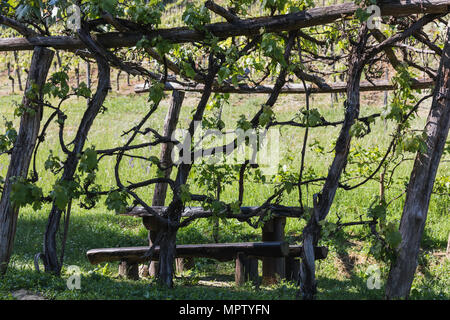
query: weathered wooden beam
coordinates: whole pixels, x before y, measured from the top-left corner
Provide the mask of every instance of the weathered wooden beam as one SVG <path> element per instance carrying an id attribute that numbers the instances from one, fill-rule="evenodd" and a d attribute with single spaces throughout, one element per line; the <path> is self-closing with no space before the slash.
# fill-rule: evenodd
<path id="1" fill-rule="evenodd" d="M 191 257 L 195 257 L 212 258 L 221 261 L 227 261 L 234 260 L 239 252 L 252 257 L 284 257 L 289 255 L 289 245 L 285 242 L 246 242 L 242 243 L 230 243 L 208 244 L 200 244 L 176 245 L 176 257 L 180 258 Z M 88 251 L 86 255 L 91 264 L 96 264 L 104 262 L 122 261 L 126 261 L 130 263 L 143 263 L 149 261 L 149 258 L 145 258 L 144 255 L 149 249 L 148 245 L 147 247 L 115 248 L 93 249 Z M 155 245 L 154 253 L 151 260 L 159 260 L 160 247 Z"/>
<path id="2" fill-rule="evenodd" d="M 302 28 L 326 24 L 353 15 L 358 7 L 355 3 L 345 3 L 336 5 L 316 8 L 288 14 L 269 17 L 263 17 L 248 19 L 243 19 L 233 23 L 226 22 L 210 24 L 205 26 L 208 31 L 220 39 L 238 36 L 254 36 L 264 32 L 275 32 L 296 30 Z M 173 43 L 183 43 L 204 41 L 204 33 L 184 27 L 152 30 L 146 32 L 130 32 L 108 33 L 97 35 L 97 40 L 106 48 L 132 47 L 145 36 L 148 40 L 159 36 Z M 385 0 L 379 2 L 382 16 L 397 16 L 426 13 L 449 13 L 450 0 L 431 0 L 427 1 L 417 0 Z M 31 50 L 36 46 L 42 46 L 70 50 L 84 49 L 85 45 L 78 38 L 63 36 L 39 37 L 0 39 L 0 51 Z"/>
<path id="3" fill-rule="evenodd" d="M 243 84 L 236 87 L 231 85 L 226 85 L 219 87 L 213 88 L 213 92 L 220 93 L 247 94 L 270 94 L 273 90 L 273 85 L 262 85 L 253 87 L 245 84 Z M 390 82 L 386 80 L 377 80 L 372 82 L 362 81 L 360 90 L 361 92 L 380 91 L 387 91 L 394 90 L 395 86 Z M 320 88 L 315 85 L 311 86 L 306 86 L 311 94 L 328 93 L 342 93 L 346 92 L 347 82 L 336 82 Z M 190 86 L 184 86 L 178 83 L 168 82 L 165 86 L 165 91 L 170 91 L 175 90 L 189 92 L 203 92 L 204 86 L 203 84 L 198 84 Z M 306 93 L 305 87 L 301 84 L 289 83 L 281 88 L 281 93 L 286 94 L 301 94 Z M 434 86 L 434 80 L 426 78 L 428 79 L 413 79 L 412 89 L 426 89 Z M 148 86 L 142 85 L 138 85 L 134 88 L 136 93 L 144 93 L 149 91 Z"/>

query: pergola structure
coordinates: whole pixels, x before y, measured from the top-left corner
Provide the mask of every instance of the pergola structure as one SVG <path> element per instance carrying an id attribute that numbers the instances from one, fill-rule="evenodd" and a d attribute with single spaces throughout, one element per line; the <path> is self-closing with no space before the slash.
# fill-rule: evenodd
<path id="1" fill-rule="evenodd" d="M 148 55 L 163 65 L 165 72 L 161 74 L 145 69 L 139 64 L 124 62 L 109 49 L 135 47 L 143 38 L 148 41 L 159 39 L 178 44 L 198 43 L 205 48 L 209 45 L 205 40 L 205 33 L 220 40 L 241 37 L 247 40 L 239 52 L 242 57 L 252 50 L 266 33 L 283 34 L 285 45 L 283 57 L 289 63 L 299 38 L 321 46 L 325 43 L 301 31 L 306 28 L 352 19 L 360 6 L 348 3 L 310 9 L 293 13 L 248 19 L 241 19 L 231 11 L 219 6 L 210 0 L 204 4 L 207 8 L 228 22 L 206 24 L 202 30 L 185 27 L 165 29 L 147 29 L 131 21 L 105 14 L 97 20 L 84 21 L 76 36 L 57 36 L 40 34 L 34 27 L 0 14 L 0 23 L 15 30 L 24 37 L 18 38 L 0 38 L 0 51 L 34 50 L 34 54 L 29 76 L 29 83 L 45 83 L 49 66 L 41 61 L 51 61 L 54 53 L 49 48 L 70 51 L 98 62 L 99 80 L 96 93 L 90 100 L 71 150 L 62 141 L 62 148 L 67 155 L 61 180 L 71 181 L 79 164 L 78 154 L 82 154 L 88 132 L 106 97 L 109 88 L 110 66 L 162 83 L 164 90 L 201 92 L 201 98 L 191 121 L 201 120 L 212 93 L 263 93 L 269 95 L 267 101 L 249 123 L 254 129 L 260 125 L 261 116 L 273 107 L 280 93 L 305 94 L 307 103 L 310 93 L 346 93 L 344 118 L 335 149 L 335 154 L 327 176 L 312 182 L 324 182 L 321 192 L 315 195 L 311 217 L 303 233 L 303 257 L 300 270 L 301 288 L 304 299 L 314 298 L 316 290 L 314 249 L 320 237 L 320 223 L 328 216 L 337 188 L 351 189 L 366 182 L 377 173 L 381 166 L 369 177 L 356 186 L 342 185 L 339 180 L 346 165 L 351 139 L 350 129 L 356 121 L 365 121 L 359 117 L 360 92 L 393 90 L 399 88 L 385 80 L 360 81 L 366 68 L 380 61 L 380 55 L 396 70 L 404 63 L 427 73 L 427 78 L 411 80 L 411 89 L 435 88 L 429 120 L 426 128 L 428 152 L 419 155 L 409 187 L 400 231 L 404 237 L 398 253 L 398 259 L 390 274 L 391 285 L 387 289 L 387 297 L 406 296 L 415 270 L 414 260 L 417 255 L 432 186 L 449 128 L 449 39 L 443 49 L 422 34 L 424 27 L 434 22 L 444 23 L 443 17 L 450 11 L 450 0 L 410 1 L 383 0 L 377 2 L 383 17 L 404 18 L 413 15 L 424 15 L 403 22 L 399 32 L 388 38 L 377 29 L 369 29 L 365 23 L 361 24 L 356 40 L 350 41 L 351 50 L 345 58 L 347 62 L 346 82 L 330 82 L 297 66 L 291 69 L 282 65 L 273 85 L 243 83 L 236 85 L 218 82 L 217 75 L 225 59 L 210 52 L 207 67 L 190 77 L 182 73 L 181 65 L 150 47 L 143 48 Z M 170 286 L 172 282 L 176 230 L 194 220 L 212 213 L 191 216 L 186 220 L 181 220 L 183 211 L 182 188 L 186 183 L 192 164 L 173 165 L 163 161 L 171 151 L 167 146 L 175 143 L 168 138 L 176 125 L 182 98 L 177 99 L 169 111 L 164 134 L 160 134 L 151 129 L 144 131 L 143 126 L 157 107 L 157 102 L 139 124 L 129 131 L 130 137 L 122 147 L 97 152 L 103 156 L 117 156 L 115 176 L 118 190 L 126 190 L 143 209 L 150 213 L 165 226 L 152 244 L 159 244 L 160 276 L 163 282 Z M 165 176 L 125 186 L 120 178 L 119 167 L 125 152 L 149 145 L 136 145 L 132 142 L 142 132 L 155 134 L 157 144 L 164 144 L 160 166 L 165 168 Z M 0 221 L 6 221 L 0 228 L 0 263 L 9 262 L 18 210 L 9 203 L 11 184 L 6 180 L 0 205 Z M 402 42 L 411 37 L 428 47 L 434 56 L 440 57 L 440 65 L 438 69 L 417 65 L 405 55 L 403 60 L 398 58 L 393 48 L 401 43 L 400 50 L 408 50 L 408 46 Z M 47 269 L 59 272 L 62 264 L 56 257 L 55 237 L 63 211 L 53 204 L 45 237 L 43 258 Z M 174 192 L 174 197 L 165 211 L 159 214 L 154 208 L 159 199 L 149 205 L 134 192 L 136 188 L 153 184 L 158 188 L 169 186 Z M 41 112 L 37 112 L 34 116 L 24 113 L 18 138 L 25 150 L 34 150 L 38 138 Z M 11 151 L 9 175 L 26 177 L 32 154 L 16 148 Z M 259 207 L 245 213 L 239 212 L 239 219 L 261 218 L 284 189 L 282 188 Z M 297 184 L 300 194 L 301 211 L 301 186 L 311 182 L 302 180 L 304 165 L 304 146 L 299 180 Z M 95 32 L 99 25 L 113 26 L 118 32 Z M 299 79 L 299 83 L 287 83 L 287 75 L 290 71 Z M 234 213 L 230 206 L 225 206 L 221 213 L 233 218 Z M 35 101 L 25 97 L 23 105 L 33 108 Z M 176 179 L 169 179 L 172 166 L 178 169 Z M 143 84 L 136 92 L 148 92 L 151 88 Z M 242 200 L 243 179 L 240 179 L 240 200 Z M 376 221 L 368 222 L 375 234 Z M 212 201 L 206 197 L 198 196 L 197 201 Z M 319 126 L 338 125 L 324 121 Z M 188 133 L 193 134 L 195 129 L 191 123 Z M 54 117 L 64 117 L 58 109 Z M 410 112 L 408 116 L 416 110 L 422 99 Z M 305 144 L 309 125 L 303 125 L 306 129 Z M 383 161 L 392 150 L 392 143 Z M 417 219 L 417 212 L 423 215 L 421 219 Z M 165 198 L 165 191 L 158 194 Z"/>

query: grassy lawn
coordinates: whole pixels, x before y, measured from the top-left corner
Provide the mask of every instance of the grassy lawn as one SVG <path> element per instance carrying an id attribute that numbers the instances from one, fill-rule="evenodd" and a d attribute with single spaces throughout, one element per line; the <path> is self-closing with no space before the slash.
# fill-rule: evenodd
<path id="1" fill-rule="evenodd" d="M 63 274 L 60 279 L 34 270 L 33 256 L 42 250 L 42 241 L 49 210 L 48 205 L 37 211 L 25 207 L 20 213 L 13 256 L 7 275 L 0 280 L 0 299 L 12 299 L 11 292 L 21 289 L 29 289 L 51 299 L 296 299 L 297 284 L 284 282 L 273 286 L 256 287 L 249 284 L 241 287 L 234 286 L 234 263 L 220 263 L 207 259 L 197 259 L 194 269 L 177 276 L 173 291 L 160 287 L 151 279 L 136 281 L 125 280 L 118 277 L 117 263 L 90 265 L 85 256 L 86 251 L 93 248 L 136 246 L 147 245 L 147 232 L 139 219 L 119 216 L 107 210 L 103 200 L 90 212 L 73 206 Z M 346 237 L 341 236 L 322 242 L 331 249 L 328 258 L 317 263 L 318 299 L 382 299 L 388 266 L 374 260 L 369 254 L 368 232 L 362 227 L 345 228 Z M 444 252 L 450 230 L 450 200 L 448 196 L 432 195 L 418 268 L 411 294 L 411 299 L 450 299 L 450 261 L 435 253 Z M 121 134 L 139 121 L 148 108 L 145 96 L 110 93 L 105 104 L 107 111 L 96 119 L 86 147 L 93 145 L 98 149 L 119 146 L 124 140 Z M 328 221 L 337 221 L 339 215 L 343 222 L 359 220 L 379 192 L 379 184 L 374 180 L 352 191 L 338 190 Z M 318 174 L 325 175 L 333 157 L 332 146 L 341 127 L 328 127 L 311 130 L 309 142 L 320 141 L 325 147 L 325 154 L 319 155 L 308 150 L 305 164 Z M 281 131 L 280 155 L 282 163 L 292 170 L 298 170 L 304 130 L 284 127 Z M 232 96 L 231 102 L 223 109 L 223 119 L 229 129 L 234 129 L 241 113 L 250 117 L 265 100 L 265 96 Z M 413 161 L 406 161 L 396 171 L 394 184 L 385 192 L 388 201 L 401 196 L 389 206 L 389 220 L 400 220 L 404 198 L 404 179 L 409 177 Z M 38 184 L 48 193 L 56 179 L 42 167 L 50 152 L 63 158 L 57 139 L 57 125 L 52 124 L 37 160 L 40 177 Z M 220 226 L 220 242 L 256 241 L 260 239 L 261 231 L 234 220 Z M 352 146 L 363 146 L 368 149 L 377 147 L 384 153 L 395 125 L 378 120 L 372 127 L 372 133 L 361 139 L 353 140 Z M 198 220 L 178 233 L 179 244 L 213 242 L 211 224 L 205 220 Z M 122 180 L 135 182 L 147 179 L 155 173 L 143 160 L 126 161 L 121 164 Z M 65 142 L 71 141 L 85 106 L 85 100 L 73 98 L 63 105 L 69 119 L 65 127 Z M 249 183 L 245 188 L 244 205 L 260 205 L 274 191 L 274 183 Z M 304 104 L 303 96 L 281 96 L 275 110 L 278 120 L 289 120 Z M 312 107 L 317 108 L 329 122 L 343 118 L 342 100 L 331 108 L 328 95 L 317 95 L 312 102 Z M 113 173 L 114 158 L 101 161 L 97 183 L 107 188 L 115 185 Z M 361 117 L 381 110 L 382 95 L 364 94 L 361 107 Z M 181 114 L 179 127 L 185 128 L 200 96 L 187 93 Z M 81 268 L 81 290 L 69 291 L 66 286 L 68 265 L 75 265 Z M 8 120 L 13 120 L 13 103 L 22 100 L 20 95 L 0 96 L 1 116 Z M 305 221 L 296 219 L 288 219 L 286 233 L 290 243 L 298 243 Z M 382 284 L 380 289 L 369 290 L 367 286 L 368 267 L 374 263 L 380 267 Z M 166 98 L 148 125 L 161 131 L 169 102 Z M 237 200 L 238 185 L 234 182 L 221 196 L 224 201 Z M 430 101 L 419 111 L 420 117 L 414 120 L 414 128 L 423 128 Z M 293 192 L 283 198 L 282 204 L 298 206 L 298 194 Z M 305 204 L 312 206 L 312 194 L 318 191 L 320 186 L 313 186 L 303 194 Z M 441 164 L 438 176 L 448 175 L 450 167 L 448 155 Z M 140 189 L 139 195 L 150 202 L 153 191 L 151 187 Z M 6 176 L 8 159 L 4 156 L 0 160 L 0 176 Z M 159 155 L 159 148 L 142 150 L 140 155 Z M 191 193 L 202 193 L 202 189 L 191 184 Z M 145 142 L 145 138 L 138 138 L 136 143 Z"/>

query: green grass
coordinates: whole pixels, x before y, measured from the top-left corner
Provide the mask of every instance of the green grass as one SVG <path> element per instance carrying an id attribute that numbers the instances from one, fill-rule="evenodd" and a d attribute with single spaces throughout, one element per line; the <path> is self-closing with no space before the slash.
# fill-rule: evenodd
<path id="1" fill-rule="evenodd" d="M 93 248 L 146 245 L 147 232 L 139 219 L 119 216 L 107 211 L 103 199 L 97 207 L 87 212 L 74 205 L 66 251 L 65 266 L 78 265 L 82 270 L 81 290 L 69 291 L 65 284 L 69 275 L 64 271 L 61 278 L 34 271 L 33 256 L 42 250 L 42 240 L 49 210 L 48 205 L 35 212 L 30 208 L 23 208 L 20 213 L 13 257 L 7 274 L 0 282 L 0 299 L 9 299 L 12 291 L 24 288 L 41 293 L 49 299 L 296 299 L 296 284 L 283 282 L 275 286 L 258 288 L 248 285 L 238 288 L 233 285 L 234 263 L 220 263 L 207 259 L 198 259 L 193 271 L 177 277 L 173 291 L 160 287 L 150 279 L 135 281 L 120 279 L 117 274 L 117 263 L 91 266 L 85 257 L 86 251 Z M 339 238 L 326 242 L 330 249 L 329 258 L 317 263 L 318 299 L 383 299 L 383 289 L 368 290 L 366 283 L 369 276 L 366 272 L 369 265 L 376 263 L 381 267 L 382 279 L 386 278 L 388 267 L 370 257 L 366 233 L 361 226 L 345 229 L 346 240 Z M 433 194 L 431 201 L 417 274 L 413 284 L 412 299 L 450 299 L 450 262 L 432 254 L 436 251 L 444 251 L 450 230 L 449 213 L 450 198 Z M 122 132 L 138 122 L 148 109 L 146 97 L 132 94 L 127 96 L 111 93 L 105 105 L 108 110 L 96 119 L 86 146 L 95 145 L 96 149 L 118 146 L 123 142 Z M 348 191 L 338 190 L 328 220 L 336 222 L 338 213 L 344 221 L 353 221 L 364 215 L 373 199 L 378 193 L 379 184 L 373 181 L 356 190 Z M 340 128 L 311 129 L 310 141 L 320 140 L 328 153 L 317 156 L 308 150 L 306 161 L 318 174 L 325 175 L 332 160 L 332 147 Z M 266 96 L 232 96 L 231 103 L 224 109 L 223 118 L 228 128 L 233 128 L 241 113 L 250 117 L 265 100 Z M 62 153 L 58 146 L 56 124 L 52 124 L 37 160 L 40 177 L 38 184 L 48 193 L 56 178 L 42 168 L 50 150 L 62 157 Z M 300 129 L 282 128 L 281 155 L 293 155 L 293 161 L 282 160 L 292 170 L 297 171 L 304 131 Z M 221 224 L 220 242 L 259 241 L 261 231 L 233 220 L 226 225 Z M 178 233 L 178 243 L 212 243 L 212 229 L 208 221 L 200 219 Z M 354 140 L 352 145 L 358 144 L 368 147 L 378 146 L 382 150 L 386 149 L 394 124 L 377 121 L 369 135 L 362 139 Z M 143 161 L 125 159 L 121 166 L 122 180 L 135 182 L 147 179 L 155 173 L 153 168 L 148 169 Z M 71 141 L 85 106 L 84 100 L 74 98 L 65 103 L 64 109 L 69 119 L 64 133 L 66 141 Z M 289 120 L 304 104 L 304 97 L 292 95 L 281 97 L 276 106 L 277 120 Z M 248 183 L 245 190 L 244 205 L 259 205 L 272 193 L 274 184 Z M 332 109 L 327 95 L 317 95 L 312 102 L 312 108 L 317 108 L 328 121 L 343 119 L 342 101 Z M 113 173 L 114 162 L 114 157 L 101 162 L 97 183 L 107 188 L 115 185 Z M 192 109 L 200 97 L 195 94 L 187 94 L 180 117 L 180 127 L 185 128 L 189 121 Z M 304 220 L 288 219 L 285 232 L 291 244 L 297 242 L 304 226 Z M 380 111 L 381 96 L 364 95 L 361 110 L 361 116 Z M 20 95 L 0 96 L 1 115 L 9 120 L 13 119 L 13 102 L 22 100 Z M 166 98 L 148 125 L 161 131 L 169 101 Z M 404 199 L 403 195 L 389 207 L 389 220 L 400 220 Z M 224 201 L 236 201 L 238 187 L 236 181 L 221 195 Z M 412 160 L 400 165 L 395 179 L 408 178 L 412 167 Z M 397 183 L 387 191 L 387 200 L 393 199 L 403 192 L 403 184 Z M 282 204 L 298 206 L 297 192 L 293 192 L 283 198 Z M 414 121 L 414 128 L 422 128 L 426 117 L 428 104 L 420 112 L 420 117 Z M 319 190 L 319 185 L 304 191 L 304 202 L 311 206 L 313 193 Z M 448 155 L 441 164 L 438 175 L 449 175 Z M 139 190 L 139 195 L 148 202 L 152 197 L 152 187 Z M 6 176 L 8 160 L 4 155 L 0 160 L 0 176 Z M 159 148 L 140 151 L 142 155 L 159 155 Z M 220 281 L 230 287 L 207 285 L 204 281 Z M 191 192 L 198 193 L 205 192 L 191 183 Z M 135 143 L 145 142 L 143 137 Z"/>

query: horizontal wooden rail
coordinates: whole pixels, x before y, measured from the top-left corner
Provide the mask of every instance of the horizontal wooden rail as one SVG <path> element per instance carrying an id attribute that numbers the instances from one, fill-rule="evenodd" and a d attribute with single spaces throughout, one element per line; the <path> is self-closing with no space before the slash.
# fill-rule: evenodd
<path id="1" fill-rule="evenodd" d="M 273 206 L 269 208 L 273 216 L 286 217 L 298 217 L 303 214 L 303 210 L 299 207 Z M 150 213 L 142 207 L 134 207 L 127 212 L 120 214 L 125 216 L 148 217 L 154 217 L 154 215 Z M 190 217 L 196 215 L 207 214 L 212 212 L 199 207 L 186 207 L 183 213 L 182 212 L 182 217 Z M 241 214 L 249 214 L 259 207 L 241 207 Z M 161 215 L 162 215 L 168 207 L 156 206 L 152 206 L 151 208 Z"/>
<path id="2" fill-rule="evenodd" d="M 220 93 L 249 94 L 270 94 L 273 90 L 273 85 L 251 86 L 244 84 L 238 86 L 228 85 L 213 88 L 213 92 Z M 387 80 L 378 80 L 373 82 L 362 81 L 360 87 L 360 92 L 383 91 L 395 90 L 395 86 Z M 314 85 L 307 87 L 311 94 L 328 93 L 342 93 L 346 92 L 347 82 L 336 82 L 320 88 Z M 203 92 L 204 88 L 204 84 L 184 85 L 172 82 L 167 82 L 165 85 L 165 91 L 173 91 L 173 90 L 189 92 Z M 305 87 L 301 84 L 290 83 L 284 86 L 283 86 L 280 92 L 284 94 L 302 94 L 306 93 Z M 413 79 L 411 87 L 414 89 L 423 89 L 432 88 L 435 82 L 431 79 Z M 135 93 L 144 93 L 149 91 L 148 85 L 137 85 L 135 88 Z"/>
<path id="3" fill-rule="evenodd" d="M 207 30 L 220 39 L 239 36 L 247 36 L 251 37 L 262 33 L 287 31 L 330 23 L 339 19 L 352 16 L 359 6 L 351 2 L 342 4 L 316 8 L 288 14 L 269 17 L 262 17 L 247 19 L 243 19 L 233 23 L 226 22 L 210 24 L 205 26 Z M 100 44 L 107 48 L 133 47 L 145 36 L 148 40 L 159 36 L 173 43 L 184 43 L 204 41 L 205 36 L 203 32 L 183 27 L 151 30 L 144 32 L 117 32 L 98 34 L 96 38 Z M 31 50 L 36 46 L 52 47 L 56 49 L 76 50 L 87 48 L 79 38 L 67 36 L 37 36 L 26 38 L 8 38 L 0 39 L 0 51 L 8 51 Z M 385 0 L 379 2 L 382 16 L 399 16 L 426 13 L 449 13 L 450 0 Z"/>

